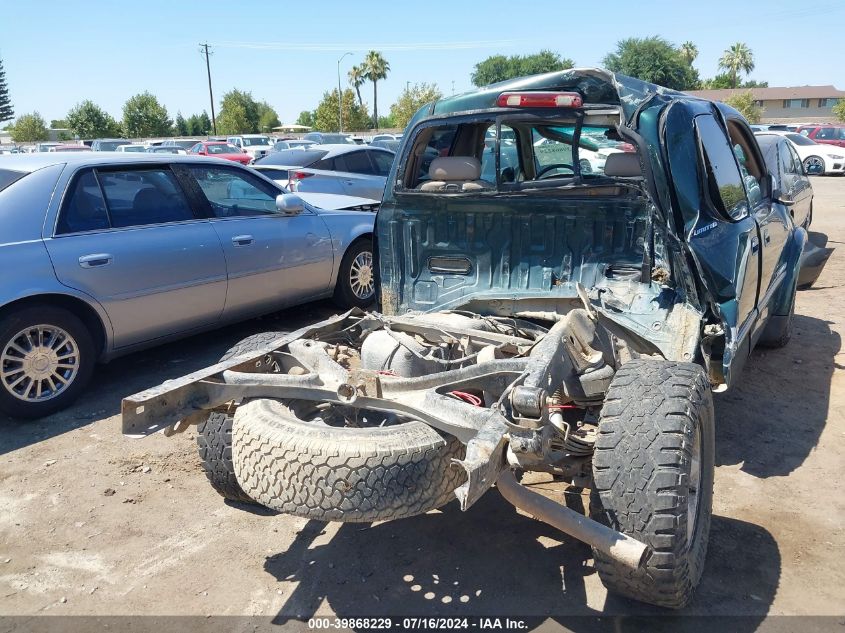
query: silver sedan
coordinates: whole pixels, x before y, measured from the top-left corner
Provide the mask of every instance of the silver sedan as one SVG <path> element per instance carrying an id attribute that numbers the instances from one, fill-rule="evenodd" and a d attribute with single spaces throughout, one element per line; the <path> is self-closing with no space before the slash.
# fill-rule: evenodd
<path id="1" fill-rule="evenodd" d="M 0 411 L 16 417 L 40 417 L 67 406 L 85 387 L 95 364 L 146 347 L 319 298 L 332 297 L 343 307 L 368 305 L 374 295 L 372 243 L 374 212 L 345 209 L 334 196 L 332 211 L 313 207 L 256 172 L 224 160 L 171 155 L 49 154 L 4 156 L 0 164 L 0 301 Z M 360 200 L 351 200 L 350 208 L 360 208 Z"/>

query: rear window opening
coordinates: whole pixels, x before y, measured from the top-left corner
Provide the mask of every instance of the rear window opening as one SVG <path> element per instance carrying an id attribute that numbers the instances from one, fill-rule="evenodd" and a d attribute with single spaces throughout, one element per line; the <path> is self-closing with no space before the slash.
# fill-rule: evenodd
<path id="1" fill-rule="evenodd" d="M 2 191 L 15 182 L 27 175 L 27 172 L 22 172 L 4 169 L 0 169 L 0 191 Z"/>
<path id="2" fill-rule="evenodd" d="M 642 174 L 635 147 L 621 138 L 616 130 L 615 117 L 603 116 L 557 118 L 515 115 L 456 123 L 428 126 L 420 130 L 404 162 L 405 168 L 396 191 L 428 193 L 471 193 L 500 192 L 580 186 L 619 185 L 619 179 L 642 180 Z M 620 158 L 614 154 L 628 154 Z"/>

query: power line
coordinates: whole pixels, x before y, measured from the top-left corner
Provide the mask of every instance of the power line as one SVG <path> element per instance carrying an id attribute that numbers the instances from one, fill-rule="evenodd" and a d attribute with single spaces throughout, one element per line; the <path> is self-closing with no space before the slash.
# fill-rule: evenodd
<path id="1" fill-rule="evenodd" d="M 201 49 L 200 51 L 205 57 L 207 70 L 209 94 L 211 110 L 213 134 L 217 135 L 215 110 L 210 70 L 209 54 L 209 46 L 206 42 L 200 45 Z"/>

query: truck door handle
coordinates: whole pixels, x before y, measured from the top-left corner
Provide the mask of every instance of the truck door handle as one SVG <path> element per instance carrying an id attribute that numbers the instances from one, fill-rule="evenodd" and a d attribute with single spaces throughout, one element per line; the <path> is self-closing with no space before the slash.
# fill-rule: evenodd
<path id="1" fill-rule="evenodd" d="M 112 262 L 113 257 L 111 254 L 101 253 L 99 254 L 92 254 L 79 257 L 78 261 L 80 266 L 84 268 L 90 268 L 104 266 Z"/>
<path id="2" fill-rule="evenodd" d="M 759 240 L 756 236 L 751 238 L 751 249 L 752 253 L 757 253 L 759 249 Z"/>
<path id="3" fill-rule="evenodd" d="M 252 244 L 254 241 L 254 237 L 251 235 L 239 235 L 231 238 L 232 243 L 236 246 L 244 246 Z"/>

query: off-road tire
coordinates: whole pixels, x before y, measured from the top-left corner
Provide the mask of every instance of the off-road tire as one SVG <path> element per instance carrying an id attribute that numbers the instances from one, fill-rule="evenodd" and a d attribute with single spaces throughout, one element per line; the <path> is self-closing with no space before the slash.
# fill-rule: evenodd
<path id="1" fill-rule="evenodd" d="M 600 578 L 609 591 L 641 601 L 668 608 L 680 608 L 688 603 L 702 574 L 711 520 L 714 465 L 714 414 L 711 392 L 705 372 L 695 364 L 640 359 L 630 361 L 620 368 L 609 387 L 601 413 L 593 463 L 594 485 L 591 498 L 591 513 L 595 519 L 645 543 L 649 548 L 643 565 L 635 571 L 594 550 L 595 565 Z M 686 536 L 689 516 L 688 499 L 692 444 L 696 427 L 700 432 L 700 476 L 697 501 L 697 517 L 691 540 Z"/>
<path id="2" fill-rule="evenodd" d="M 241 488 L 235 476 L 232 461 L 232 424 L 235 407 L 227 412 L 211 412 L 207 419 L 198 426 L 197 445 L 204 472 L 213 488 L 226 499 L 244 503 L 256 503 Z M 263 332 L 243 339 L 225 353 L 220 360 L 222 362 L 244 353 L 248 353 L 265 346 L 285 334 L 280 332 Z"/>
<path id="3" fill-rule="evenodd" d="M 13 395 L 5 384 L 0 384 L 0 411 L 13 418 L 26 419 L 34 419 L 43 417 L 68 407 L 83 391 L 91 379 L 98 353 L 91 334 L 82 320 L 68 310 L 48 305 L 32 305 L 7 314 L 0 319 L 0 354 L 5 350 L 11 339 L 24 329 L 40 325 L 56 327 L 66 332 L 75 345 L 78 355 L 78 370 L 65 389 L 48 400 L 34 401 L 27 401 Z"/>
<path id="4" fill-rule="evenodd" d="M 452 458 L 463 458 L 464 447 L 456 438 L 445 437 L 424 423 L 415 421 L 377 428 L 358 428 L 328 427 L 298 419 L 284 403 L 258 398 L 241 407 L 235 417 L 233 461 L 239 483 L 246 494 L 267 507 L 289 514 L 322 521 L 366 522 L 397 519 L 417 515 L 441 506 L 454 499 L 453 490 L 465 481 L 464 471 L 451 463 Z"/>
<path id="5" fill-rule="evenodd" d="M 350 245 L 342 259 L 333 296 L 333 302 L 341 308 L 346 309 L 354 307 L 365 308 L 374 302 L 375 293 L 365 299 L 359 298 L 352 289 L 350 278 L 351 267 L 356 257 L 365 252 L 373 253 L 373 247 L 372 238 L 363 237 L 358 239 Z"/>

